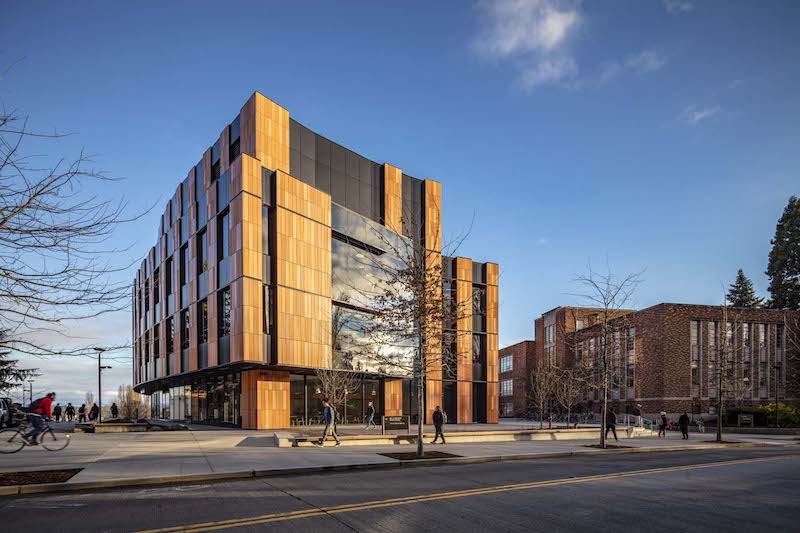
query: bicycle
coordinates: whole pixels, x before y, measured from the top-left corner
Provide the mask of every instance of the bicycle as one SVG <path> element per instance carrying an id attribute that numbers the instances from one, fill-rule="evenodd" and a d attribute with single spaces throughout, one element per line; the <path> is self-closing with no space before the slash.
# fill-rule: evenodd
<path id="1" fill-rule="evenodd" d="M 21 450 L 26 446 L 32 446 L 36 445 L 24 437 L 29 428 L 27 417 L 21 417 L 19 425 L 15 428 L 7 428 L 0 431 L 0 453 L 6 454 L 15 453 Z M 70 441 L 70 435 L 63 433 L 55 432 L 51 427 L 48 420 L 44 419 L 44 429 L 36 436 L 36 442 L 49 451 L 60 451 L 67 447 Z"/>

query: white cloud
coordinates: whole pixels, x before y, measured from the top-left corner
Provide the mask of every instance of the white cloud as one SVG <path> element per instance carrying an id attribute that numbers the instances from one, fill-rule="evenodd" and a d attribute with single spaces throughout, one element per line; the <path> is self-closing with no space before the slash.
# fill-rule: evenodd
<path id="1" fill-rule="evenodd" d="M 666 63 L 666 59 L 653 50 L 645 50 L 637 54 L 632 54 L 627 56 L 624 63 L 626 68 L 630 69 L 639 73 L 648 73 L 656 71 L 662 68 Z"/>
<path id="2" fill-rule="evenodd" d="M 626 55 L 621 61 L 614 61 L 608 62 L 601 66 L 599 78 L 600 83 L 606 83 L 616 78 L 626 72 L 631 72 L 642 75 L 651 73 L 660 70 L 666 63 L 666 58 L 654 50 L 644 50 L 638 53 Z"/>
<path id="3" fill-rule="evenodd" d="M 675 15 L 679 15 L 687 13 L 694 9 L 694 0 L 663 0 L 664 7 L 669 14 Z"/>
<path id="4" fill-rule="evenodd" d="M 483 0 L 478 4 L 483 16 L 485 26 L 476 43 L 476 49 L 483 56 L 495 59 L 512 60 L 518 66 L 521 82 L 525 88 L 533 88 L 544 84 L 564 82 L 575 77 L 578 71 L 577 64 L 568 47 L 582 23 L 579 0 Z"/>
<path id="5" fill-rule="evenodd" d="M 688 106 L 679 114 L 679 119 L 691 126 L 697 125 L 699 123 L 719 115 L 722 111 L 721 107 L 717 106 L 712 107 L 698 108 L 695 106 Z"/>

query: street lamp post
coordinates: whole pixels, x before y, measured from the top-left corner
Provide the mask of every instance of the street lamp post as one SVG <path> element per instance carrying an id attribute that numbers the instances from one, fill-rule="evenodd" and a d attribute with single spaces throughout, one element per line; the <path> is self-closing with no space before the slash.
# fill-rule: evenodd
<path id="1" fill-rule="evenodd" d="M 34 380 L 30 380 L 28 381 L 29 385 L 29 404 L 34 402 L 33 401 L 33 386 Z M 24 395 L 24 386 L 23 389 L 23 407 L 25 406 Z"/>
<path id="2" fill-rule="evenodd" d="M 776 426 L 780 428 L 779 421 L 779 379 L 782 368 L 781 363 L 777 362 L 774 366 L 775 372 L 775 406 Z"/>
<path id="3" fill-rule="evenodd" d="M 111 366 L 102 366 L 101 361 L 101 354 L 108 350 L 104 348 L 98 347 L 94 348 L 98 355 L 98 397 L 97 401 L 98 405 L 98 423 L 102 423 L 102 393 L 101 376 L 102 370 L 107 369 L 111 369 Z"/>

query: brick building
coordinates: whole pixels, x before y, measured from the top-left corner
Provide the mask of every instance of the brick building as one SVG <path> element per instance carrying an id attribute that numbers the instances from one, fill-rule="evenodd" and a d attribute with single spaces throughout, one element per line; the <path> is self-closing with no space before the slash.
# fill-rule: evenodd
<path id="1" fill-rule="evenodd" d="M 499 411 L 501 417 L 519 417 L 528 413 L 527 395 L 529 372 L 535 356 L 535 342 L 531 340 L 525 340 L 499 350 L 499 381 L 500 385 L 499 400 L 500 404 Z"/>
<path id="2" fill-rule="evenodd" d="M 787 319 L 791 322 L 798 320 L 798 312 L 761 309 L 727 308 L 712 306 L 662 303 L 639 311 L 617 311 L 612 323 L 614 332 L 608 341 L 612 380 L 609 398 L 618 413 L 631 412 L 637 404 L 642 404 L 643 414 L 651 417 L 663 410 L 673 417 L 685 411 L 697 415 L 715 415 L 718 384 L 716 372 L 720 369 L 724 372 L 723 398 L 728 406 L 750 407 L 775 402 L 776 389 L 781 400 L 796 401 L 798 397 L 794 357 L 787 358 Z M 535 321 L 536 341 L 536 357 L 567 366 L 579 363 L 592 366 L 601 352 L 604 340 L 600 323 L 601 309 L 558 307 Z M 580 403 L 584 410 L 600 411 L 601 391 L 589 391 Z"/>

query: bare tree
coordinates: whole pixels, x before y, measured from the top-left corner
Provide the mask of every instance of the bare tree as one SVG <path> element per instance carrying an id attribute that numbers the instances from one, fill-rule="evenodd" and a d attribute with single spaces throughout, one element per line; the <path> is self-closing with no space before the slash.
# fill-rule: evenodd
<path id="1" fill-rule="evenodd" d="M 345 370 L 327 369 L 318 368 L 315 372 L 320 384 L 320 391 L 323 397 L 328 399 L 340 416 L 340 420 L 346 424 L 345 413 L 345 406 L 348 395 L 352 395 L 361 387 L 362 379 L 360 374 L 355 372 Z"/>
<path id="2" fill-rule="evenodd" d="M 85 402 L 87 411 L 87 415 L 88 415 L 88 411 L 94 403 L 94 397 L 92 392 L 88 390 L 85 394 Z"/>
<path id="3" fill-rule="evenodd" d="M 558 403 L 567 413 L 567 426 L 570 426 L 572 408 L 576 405 L 582 393 L 585 389 L 586 378 L 585 373 L 580 366 L 573 366 L 571 367 L 554 369 L 553 392 L 554 397 Z"/>
<path id="4" fill-rule="evenodd" d="M 140 414 L 144 414 L 143 408 L 143 404 L 141 395 L 135 392 L 131 385 L 119 385 L 116 402 L 119 409 L 119 416 L 122 418 L 128 418 L 134 420 L 140 418 Z"/>
<path id="5" fill-rule="evenodd" d="M 32 140 L 38 151 L 64 135 L 37 133 L 29 129 L 27 117 L 0 104 L 0 329 L 7 333 L 0 338 L 0 351 L 9 351 L 36 356 L 59 355 L 92 355 L 91 346 L 74 347 L 53 346 L 53 341 L 43 340 L 48 334 L 68 338 L 66 325 L 77 320 L 92 318 L 127 307 L 130 300 L 129 281 L 113 279 L 128 268 L 129 264 L 116 265 L 122 250 L 111 244 L 116 227 L 138 217 L 125 218 L 125 200 L 112 201 L 101 199 L 90 190 L 97 185 L 112 183 L 113 179 L 91 167 L 92 159 L 82 151 L 76 158 L 59 158 L 41 161 L 42 156 L 31 156 L 24 148 Z"/>
<path id="6" fill-rule="evenodd" d="M 556 390 L 555 381 L 556 371 L 548 362 L 536 359 L 530 371 L 529 379 L 528 400 L 529 405 L 538 412 L 540 427 L 542 430 L 545 411 L 548 401 L 554 398 L 554 394 Z"/>
<path id="7" fill-rule="evenodd" d="M 709 370 L 712 380 L 716 386 L 716 407 L 717 423 L 716 442 L 722 442 L 723 424 L 729 403 L 741 409 L 745 400 L 752 397 L 752 355 L 744 352 L 750 348 L 743 342 L 738 346 L 740 340 L 744 340 L 743 334 L 745 325 L 738 314 L 733 312 L 728 306 L 727 301 L 722 302 L 723 320 L 719 331 L 715 332 L 716 337 L 715 342 L 710 354 L 712 358 Z M 752 332 L 748 332 L 751 341 L 752 343 Z"/>
<path id="8" fill-rule="evenodd" d="M 598 273 L 588 266 L 585 274 L 577 276 L 573 281 L 582 287 L 583 292 L 575 295 L 593 307 L 598 309 L 599 346 L 594 359 L 594 376 L 589 382 L 592 388 L 599 390 L 602 396 L 600 446 L 606 448 L 606 419 L 608 411 L 609 389 L 612 383 L 613 373 L 612 357 L 616 350 L 620 350 L 620 336 L 614 334 L 624 327 L 625 318 L 618 312 L 631 304 L 635 291 L 642 281 L 642 272 L 628 274 L 620 278 L 616 277 L 610 270 L 605 273 Z"/>
<path id="9" fill-rule="evenodd" d="M 417 455 L 423 457 L 423 428 L 425 421 L 425 400 L 426 378 L 429 374 L 443 372 L 452 374 L 456 373 L 458 336 L 467 334 L 451 331 L 444 340 L 444 325 L 456 325 L 460 319 L 472 319 L 472 303 L 458 304 L 454 294 L 444 294 L 442 255 L 453 255 L 467 233 L 442 246 L 441 236 L 427 236 L 418 221 L 422 218 L 409 210 L 404 210 L 402 224 L 407 231 L 405 237 L 378 225 L 365 230 L 370 233 L 366 238 L 376 245 L 367 245 L 366 253 L 358 254 L 355 279 L 335 279 L 335 283 L 347 287 L 350 298 L 347 306 L 359 309 L 357 323 L 360 359 L 383 372 L 399 375 L 411 375 L 416 385 L 418 413 L 417 434 Z"/>

